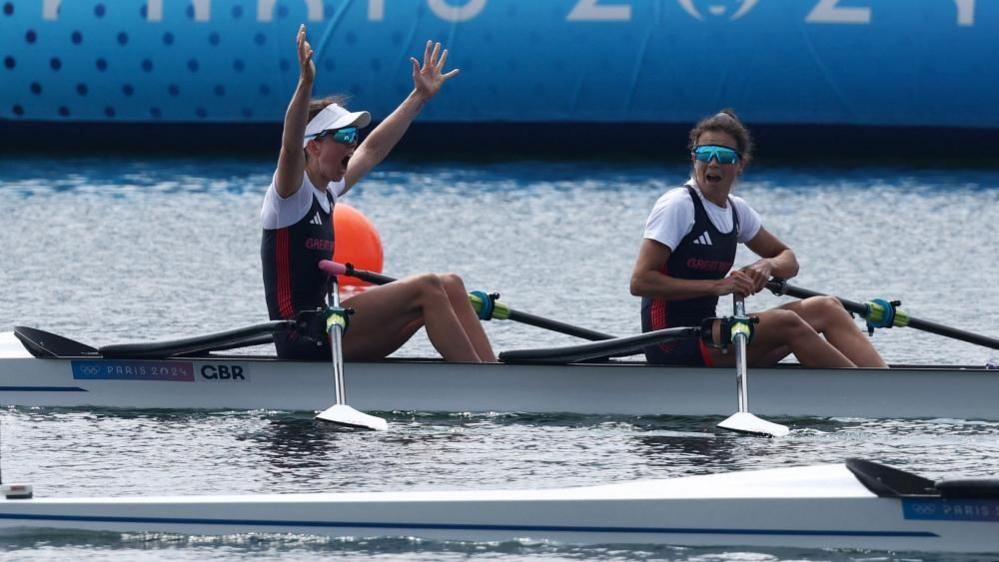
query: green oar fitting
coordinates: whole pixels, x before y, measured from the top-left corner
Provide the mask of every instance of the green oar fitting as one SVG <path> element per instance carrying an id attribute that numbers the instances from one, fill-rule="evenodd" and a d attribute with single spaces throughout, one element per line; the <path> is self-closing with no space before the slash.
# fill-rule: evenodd
<path id="1" fill-rule="evenodd" d="M 338 324 L 341 328 L 341 334 L 346 334 L 349 326 L 349 315 L 354 311 L 351 309 L 346 309 L 339 307 L 326 307 L 326 332 L 328 333 L 333 326 Z"/>
<path id="2" fill-rule="evenodd" d="M 730 327 L 730 341 L 734 341 L 738 334 L 744 334 L 746 337 L 746 342 L 747 344 L 751 342 L 754 330 L 753 331 L 752 323 L 749 318 L 733 318 Z"/>
<path id="3" fill-rule="evenodd" d="M 747 338 L 747 344 L 751 343 L 755 332 L 754 325 L 759 322 L 759 318 L 754 316 L 745 318 L 727 317 L 709 317 L 702 320 L 700 332 L 702 340 L 711 347 L 722 349 L 727 349 L 737 333 L 744 333 Z M 717 334 L 714 332 L 717 325 Z"/>
<path id="4" fill-rule="evenodd" d="M 884 299 L 873 299 L 866 304 L 866 312 L 864 315 L 866 322 L 869 335 L 873 335 L 875 329 L 880 328 L 903 327 L 907 326 L 910 320 L 908 314 L 903 310 L 899 308 L 901 301 L 888 301 Z"/>
<path id="5" fill-rule="evenodd" d="M 494 318 L 498 320 L 504 320 L 509 318 L 510 310 L 508 306 L 498 301 L 500 296 L 499 293 L 486 293 L 482 291 L 473 291 L 469 293 L 469 299 L 480 320 L 487 321 Z"/>

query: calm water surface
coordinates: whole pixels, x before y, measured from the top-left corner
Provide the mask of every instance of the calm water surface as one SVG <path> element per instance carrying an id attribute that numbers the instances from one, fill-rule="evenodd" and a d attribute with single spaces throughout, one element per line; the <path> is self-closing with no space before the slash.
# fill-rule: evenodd
<path id="1" fill-rule="evenodd" d="M 475 414 L 387 413 L 394 430 L 385 434 L 344 434 L 314 424 L 306 412 L 137 412 L 12 408 L 2 412 L 4 478 L 33 482 L 39 496 L 528 488 L 579 485 L 841 461 L 850 456 L 867 457 L 937 478 L 950 475 L 987 476 L 999 472 L 999 424 L 969 420 L 792 419 L 792 436 L 771 441 L 714 432 L 712 418 L 545 416 L 505 413 Z M 0 159 L 0 330 L 15 324 L 36 326 L 96 345 L 203 333 L 266 320 L 259 260 L 259 207 L 272 170 L 270 161 Z M 459 272 L 471 288 L 499 291 L 514 308 L 621 335 L 638 332 L 638 302 L 626 289 L 647 213 L 661 192 L 685 180 L 685 167 L 524 162 L 498 165 L 398 163 L 381 168 L 344 200 L 372 218 L 384 241 L 387 273 L 396 277 L 430 270 Z M 752 170 L 738 190 L 763 216 L 765 225 L 795 249 L 802 267 L 797 284 L 859 300 L 876 297 L 901 299 L 912 315 L 988 334 L 999 335 L 999 172 L 975 170 L 761 168 Z M 236 536 L 216 538 L 82 533 L 42 533 L 5 538 L 0 544 L 3 559 L 238 560 L 250 554 L 272 559 L 425 560 L 954 560 L 921 554 L 751 549 L 696 549 L 642 545 L 608 548 L 529 543 L 453 543 L 404 539 L 330 540 L 307 536 Z M 985 364 L 990 351 L 904 328 L 877 332 L 874 342 L 891 362 Z M 486 327 L 498 350 L 568 344 L 572 338 L 514 324 L 493 321 Z M 434 352 L 422 333 L 397 354 L 423 357 Z M 755 311 L 783 301 L 761 294 L 747 303 Z M 740 252 L 737 264 L 750 263 L 751 255 Z"/>

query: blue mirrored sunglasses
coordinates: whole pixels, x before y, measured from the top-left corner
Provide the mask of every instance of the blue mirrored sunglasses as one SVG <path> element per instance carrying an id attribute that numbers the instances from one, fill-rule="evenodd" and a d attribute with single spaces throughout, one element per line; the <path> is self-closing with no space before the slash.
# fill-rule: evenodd
<path id="1" fill-rule="evenodd" d="M 347 128 L 335 129 L 329 129 L 321 132 L 315 135 L 315 140 L 319 140 L 330 135 L 334 142 L 345 144 L 353 144 L 357 142 L 358 130 L 356 127 L 345 127 Z"/>
<path id="2" fill-rule="evenodd" d="M 740 153 L 733 149 L 727 147 L 714 145 L 702 145 L 694 148 L 693 154 L 696 160 L 709 163 L 713 157 L 720 164 L 735 164 L 741 157 Z"/>

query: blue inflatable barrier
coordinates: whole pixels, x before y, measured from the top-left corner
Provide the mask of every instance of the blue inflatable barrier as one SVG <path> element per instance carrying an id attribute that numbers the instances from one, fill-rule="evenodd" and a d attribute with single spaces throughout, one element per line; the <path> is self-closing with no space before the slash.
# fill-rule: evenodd
<path id="1" fill-rule="evenodd" d="M 0 119 L 30 122 L 280 123 L 298 75 L 294 35 L 299 24 L 306 22 L 319 69 L 315 94 L 348 93 L 351 107 L 369 109 L 378 120 L 388 114 L 412 89 L 408 56 L 421 56 L 426 39 L 441 40 L 450 50 L 448 65 L 462 71 L 423 112 L 421 122 L 689 123 L 722 107 L 734 106 L 749 123 L 998 128 L 999 112 L 994 110 L 999 88 L 999 2 L 982 0 L 179 0 L 0 0 Z"/>

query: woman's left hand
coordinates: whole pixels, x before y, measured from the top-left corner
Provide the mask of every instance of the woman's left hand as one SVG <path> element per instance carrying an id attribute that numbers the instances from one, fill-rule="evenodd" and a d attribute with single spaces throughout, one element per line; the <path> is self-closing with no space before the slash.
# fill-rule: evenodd
<path id="1" fill-rule="evenodd" d="M 443 74 L 443 69 L 449 52 L 445 49 L 441 52 L 441 44 L 427 41 L 422 66 L 416 58 L 412 57 L 410 59 L 413 69 L 413 80 L 416 91 L 427 99 L 433 97 L 440 89 L 444 82 L 457 75 L 461 70 L 455 69 Z"/>
<path id="2" fill-rule="evenodd" d="M 307 39 L 306 28 L 302 23 L 297 34 L 297 49 L 300 66 L 300 79 L 307 84 L 311 86 L 315 79 L 316 69 L 313 57 L 314 53 Z"/>
<path id="3" fill-rule="evenodd" d="M 746 267 L 741 270 L 752 280 L 754 287 L 754 294 L 759 292 L 765 288 L 772 275 L 773 269 L 773 265 L 769 259 L 762 259 Z"/>

